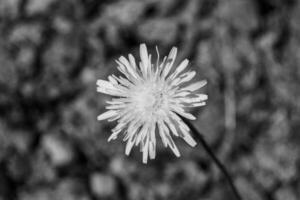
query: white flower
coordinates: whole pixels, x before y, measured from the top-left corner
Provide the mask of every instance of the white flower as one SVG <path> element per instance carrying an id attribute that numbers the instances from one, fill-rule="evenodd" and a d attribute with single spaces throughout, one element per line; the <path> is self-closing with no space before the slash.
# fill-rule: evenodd
<path id="1" fill-rule="evenodd" d="M 122 56 L 116 61 L 118 65 L 118 69 L 125 77 L 117 77 L 114 75 L 108 76 L 108 81 L 104 80 L 97 80 L 97 91 L 103 93 L 114 96 L 111 101 L 107 101 L 108 106 L 106 106 L 107 111 L 97 117 L 98 120 L 105 120 L 112 121 L 117 120 L 118 124 L 112 131 L 111 135 L 108 139 L 108 141 L 116 139 L 119 134 L 123 131 L 124 139 L 127 143 L 125 153 L 128 156 L 134 144 L 135 146 L 140 145 L 140 149 L 143 154 L 143 162 L 147 163 L 149 154 L 150 159 L 154 159 L 156 154 L 156 131 L 159 134 L 165 147 L 169 146 L 178 158 L 180 154 L 171 136 L 174 135 L 183 139 L 191 146 L 195 146 L 197 142 L 190 136 L 188 126 L 184 123 L 178 115 L 191 120 L 197 119 L 192 114 L 188 113 L 183 109 L 186 107 L 195 107 L 204 106 L 207 99 L 207 95 L 195 92 L 205 85 L 207 81 L 200 81 L 187 85 L 187 83 L 196 75 L 196 71 L 184 71 L 188 65 L 188 60 L 186 59 L 181 62 L 178 67 L 172 69 L 177 53 L 177 48 L 173 47 L 168 56 L 164 57 L 163 61 L 159 64 L 159 54 L 157 48 L 157 63 L 151 64 L 151 55 L 148 55 L 147 49 L 145 44 L 140 44 L 140 54 L 141 60 L 137 66 L 133 56 L 129 53 L 129 60 Z"/>

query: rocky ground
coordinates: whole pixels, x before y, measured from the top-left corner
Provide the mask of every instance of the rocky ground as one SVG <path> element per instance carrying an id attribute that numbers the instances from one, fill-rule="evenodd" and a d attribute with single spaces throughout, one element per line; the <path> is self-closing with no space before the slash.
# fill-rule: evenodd
<path id="1" fill-rule="evenodd" d="M 110 143 L 106 141 L 114 124 L 96 122 L 96 116 L 104 111 L 104 101 L 110 97 L 96 93 L 96 80 L 116 71 L 115 60 L 118 56 L 132 52 L 137 57 L 139 44 L 145 41 L 155 55 L 155 44 L 159 47 L 161 54 L 166 54 L 174 44 L 179 48 L 179 60 L 189 58 L 200 79 L 208 79 L 208 86 L 204 89 L 209 96 L 208 106 L 191 111 L 199 118 L 194 123 L 201 131 L 218 156 L 226 165 L 245 200 L 300 200 L 300 14 L 300 3 L 295 0 L 81 0 L 0 0 L 0 200 L 136 200 L 185 199 L 194 200 L 222 200 L 234 199 L 225 180 L 200 146 L 193 149 L 180 140 L 176 141 L 182 153 L 181 159 L 176 158 L 169 149 L 158 147 L 157 159 L 142 165 L 140 152 L 135 148 L 129 158 L 124 155 L 125 144 L 118 140 Z"/>

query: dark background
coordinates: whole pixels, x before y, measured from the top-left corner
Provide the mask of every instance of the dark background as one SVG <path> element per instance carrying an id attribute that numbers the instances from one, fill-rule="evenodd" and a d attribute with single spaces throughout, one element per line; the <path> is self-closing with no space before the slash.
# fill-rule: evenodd
<path id="1" fill-rule="evenodd" d="M 137 57 L 139 44 L 145 42 L 152 52 L 157 44 L 163 56 L 174 46 L 180 48 L 177 62 L 187 57 L 191 62 L 190 67 L 198 71 L 198 79 L 208 79 L 208 84 L 203 91 L 209 95 L 208 105 L 192 111 L 198 118 L 194 123 L 203 134 L 218 156 L 226 165 L 245 200 L 300 200 L 300 52 L 300 2 L 292 0 L 117 0 L 0 0 L 0 200 L 92 200 L 101 199 L 124 200 L 158 200 L 163 199 L 182 200 L 227 200 L 234 199 L 223 177 L 200 146 L 192 148 L 180 140 L 176 140 L 182 155 L 177 159 L 168 148 L 157 147 L 157 158 L 146 165 L 142 164 L 141 154 L 135 147 L 129 157 L 124 156 L 125 143 L 119 139 L 110 143 L 106 141 L 114 124 L 95 120 L 98 114 L 102 113 L 108 96 L 96 92 L 96 79 L 106 79 L 108 74 L 117 72 L 114 59 L 132 52 Z"/>

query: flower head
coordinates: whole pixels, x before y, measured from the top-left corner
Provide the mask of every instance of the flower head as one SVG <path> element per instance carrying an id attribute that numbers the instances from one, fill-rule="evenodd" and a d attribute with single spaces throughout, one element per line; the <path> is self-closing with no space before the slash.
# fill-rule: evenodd
<path id="1" fill-rule="evenodd" d="M 156 133 L 158 133 L 165 147 L 169 146 L 178 158 L 180 153 L 171 136 L 172 135 L 182 138 L 191 146 L 195 146 L 197 142 L 190 136 L 188 126 L 183 122 L 179 116 L 192 120 L 197 118 L 184 110 L 187 107 L 195 107 L 204 106 L 207 95 L 195 92 L 205 85 L 207 81 L 200 81 L 189 84 L 186 84 L 193 79 L 196 74 L 195 71 L 184 71 L 188 65 L 188 59 L 183 60 L 175 69 L 173 66 L 177 53 L 177 48 L 173 47 L 168 56 L 164 58 L 160 64 L 159 59 L 159 54 L 157 49 L 157 62 L 153 64 L 151 61 L 151 53 L 149 56 L 145 44 L 140 44 L 140 54 L 141 60 L 137 65 L 134 58 L 130 53 L 128 59 L 122 56 L 116 61 L 118 65 L 118 69 L 125 77 L 112 75 L 108 76 L 108 80 L 97 80 L 97 91 L 103 93 L 114 96 L 110 101 L 107 101 L 108 106 L 106 106 L 107 111 L 97 117 L 98 120 L 105 120 L 112 121 L 117 120 L 117 126 L 112 129 L 112 133 L 108 140 L 109 141 L 116 139 L 118 135 L 122 132 L 124 136 L 124 141 L 127 141 L 125 154 L 128 155 L 134 145 L 139 145 L 140 149 L 143 154 L 143 162 L 147 164 L 148 156 L 154 160 L 156 153 Z"/>

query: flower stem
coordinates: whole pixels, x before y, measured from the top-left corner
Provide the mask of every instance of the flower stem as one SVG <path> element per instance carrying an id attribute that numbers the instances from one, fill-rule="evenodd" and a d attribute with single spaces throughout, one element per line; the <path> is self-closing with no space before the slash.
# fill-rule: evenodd
<path id="1" fill-rule="evenodd" d="M 210 147 L 204 139 L 203 135 L 200 133 L 190 121 L 182 117 L 181 117 L 182 119 L 188 126 L 191 130 L 194 137 L 203 147 L 208 154 L 212 159 L 223 174 L 227 181 L 228 181 L 229 185 L 233 192 L 237 200 L 242 200 L 242 199 L 237 189 L 234 184 L 232 179 L 225 167 L 221 162 L 215 155 Z"/>

